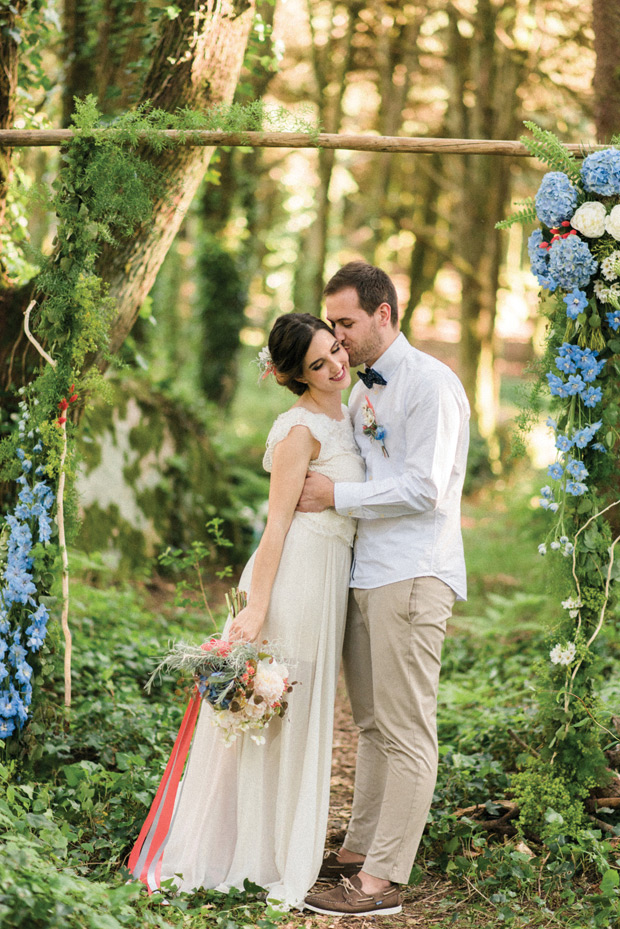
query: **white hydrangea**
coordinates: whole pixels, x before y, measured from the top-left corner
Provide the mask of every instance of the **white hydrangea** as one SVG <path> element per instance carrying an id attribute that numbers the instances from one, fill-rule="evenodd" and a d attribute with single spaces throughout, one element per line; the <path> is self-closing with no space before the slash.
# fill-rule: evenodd
<path id="1" fill-rule="evenodd" d="M 596 238 L 602 236 L 606 230 L 606 208 L 600 201 L 593 201 L 585 203 L 580 207 L 577 210 L 570 221 L 573 228 L 590 238 Z"/>
<path id="2" fill-rule="evenodd" d="M 601 262 L 601 273 L 608 281 L 612 281 L 618 278 L 620 271 L 620 251 L 616 250 Z"/>
<path id="3" fill-rule="evenodd" d="M 552 663 L 566 666 L 570 665 L 574 659 L 576 654 L 576 647 L 574 642 L 570 642 L 565 646 L 563 646 L 558 643 L 550 650 L 550 659 Z"/>
<path id="4" fill-rule="evenodd" d="M 620 205 L 616 205 L 612 209 L 606 219 L 605 224 L 605 230 L 615 239 L 620 241 Z"/>

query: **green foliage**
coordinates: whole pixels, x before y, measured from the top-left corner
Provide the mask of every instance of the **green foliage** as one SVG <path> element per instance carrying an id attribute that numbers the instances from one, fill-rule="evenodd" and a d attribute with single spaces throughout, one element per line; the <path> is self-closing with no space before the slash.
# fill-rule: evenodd
<path id="1" fill-rule="evenodd" d="M 574 155 L 570 153 L 553 133 L 538 126 L 533 122 L 525 120 L 524 124 L 533 136 L 533 140 L 528 136 L 521 136 L 521 142 L 527 147 L 529 152 L 545 164 L 552 170 L 564 172 L 576 185 L 580 182 L 580 163 Z"/>
<path id="2" fill-rule="evenodd" d="M 518 202 L 517 206 L 522 204 L 524 208 L 515 212 L 504 220 L 500 221 L 495 224 L 495 229 L 508 229 L 517 222 L 524 225 L 536 221 L 536 213 L 534 199 L 529 197 L 527 200 Z"/>

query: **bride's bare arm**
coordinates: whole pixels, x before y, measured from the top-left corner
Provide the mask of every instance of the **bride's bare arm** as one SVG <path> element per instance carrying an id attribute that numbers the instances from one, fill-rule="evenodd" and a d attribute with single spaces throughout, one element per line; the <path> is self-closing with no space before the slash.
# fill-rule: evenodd
<path id="1" fill-rule="evenodd" d="M 247 607 L 239 613 L 230 626 L 229 639 L 233 641 L 240 639 L 252 642 L 259 636 L 267 613 L 273 585 L 280 561 L 285 538 L 290 527 L 297 503 L 302 491 L 310 460 L 318 456 L 320 445 L 305 426 L 299 425 L 292 428 L 285 439 L 275 445 L 270 483 L 268 516 L 265 529 L 258 547 L 252 573 L 252 578 Z"/>

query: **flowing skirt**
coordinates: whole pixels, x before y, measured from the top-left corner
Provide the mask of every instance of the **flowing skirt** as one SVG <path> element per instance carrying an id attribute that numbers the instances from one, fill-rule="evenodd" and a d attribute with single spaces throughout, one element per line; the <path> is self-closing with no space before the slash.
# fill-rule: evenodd
<path id="1" fill-rule="evenodd" d="M 267 742 L 257 746 L 246 733 L 226 748 L 205 707 L 201 710 L 163 854 L 161 881 L 172 878 L 179 889 L 216 888 L 224 891 L 232 887 L 242 888 L 245 878 L 269 890 L 269 898 L 291 907 L 298 906 L 316 879 L 322 860 L 328 817 L 334 699 L 345 624 L 351 550 L 340 538 L 315 533 L 304 520 L 294 518 L 287 536 L 261 638 L 276 646 L 288 663 L 290 681 L 296 680 L 285 717 L 272 720 L 264 734 Z M 254 559 L 253 555 L 244 570 L 239 587 L 248 591 Z"/>

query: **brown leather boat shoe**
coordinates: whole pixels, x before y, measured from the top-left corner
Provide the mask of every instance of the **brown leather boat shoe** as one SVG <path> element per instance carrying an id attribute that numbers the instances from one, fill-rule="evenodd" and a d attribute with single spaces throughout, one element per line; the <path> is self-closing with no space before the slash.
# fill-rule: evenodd
<path id="1" fill-rule="evenodd" d="M 384 891 L 373 895 L 367 894 L 362 890 L 360 878 L 354 876 L 351 880 L 345 877 L 336 887 L 326 891 L 307 895 L 304 902 L 305 908 L 320 914 L 329 915 L 389 915 L 396 914 L 402 911 L 401 898 L 398 885 L 393 884 Z"/>
<path id="2" fill-rule="evenodd" d="M 363 862 L 341 862 L 335 852 L 329 852 L 325 854 L 317 880 L 325 880 L 338 881 L 343 877 L 351 877 L 358 874 L 363 866 Z"/>

